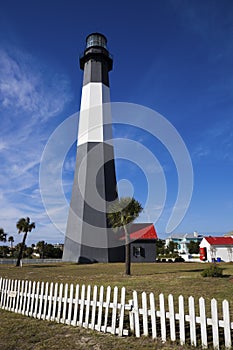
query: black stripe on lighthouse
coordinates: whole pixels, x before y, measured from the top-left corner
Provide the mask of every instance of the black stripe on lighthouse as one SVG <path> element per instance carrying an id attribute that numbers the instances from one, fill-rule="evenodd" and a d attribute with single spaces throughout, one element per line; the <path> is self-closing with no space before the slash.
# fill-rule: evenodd
<path id="1" fill-rule="evenodd" d="M 80 112 L 75 173 L 65 239 L 63 258 L 64 261 L 84 262 L 91 262 L 95 261 L 106 262 L 117 260 L 117 251 L 111 248 L 114 238 L 108 227 L 106 214 L 108 203 L 117 199 L 116 181 L 114 157 L 114 151 L 111 143 L 112 135 L 109 80 L 108 73 L 112 68 L 112 60 L 107 50 L 106 45 L 107 40 L 103 35 L 95 33 L 88 36 L 86 50 L 80 60 L 80 66 L 84 71 L 83 83 Z"/>

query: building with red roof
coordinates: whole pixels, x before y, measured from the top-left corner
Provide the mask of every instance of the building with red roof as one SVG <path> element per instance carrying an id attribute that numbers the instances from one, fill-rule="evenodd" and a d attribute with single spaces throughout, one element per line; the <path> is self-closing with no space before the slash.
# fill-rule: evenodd
<path id="1" fill-rule="evenodd" d="M 151 223 L 135 223 L 130 226 L 131 255 L 131 262 L 156 262 L 156 241 L 158 238 L 154 225 Z M 121 248 L 121 261 L 125 261 L 125 250 Z M 122 235 L 120 238 L 121 241 L 124 241 L 125 239 L 123 231 L 122 230 Z M 124 248 L 124 244 L 122 247 Z"/>
<path id="2" fill-rule="evenodd" d="M 200 244 L 200 259 L 203 261 L 209 261 L 207 262 L 216 261 L 220 261 L 229 262 L 233 261 L 233 237 L 228 236 L 220 237 L 209 236 L 203 238 Z"/>

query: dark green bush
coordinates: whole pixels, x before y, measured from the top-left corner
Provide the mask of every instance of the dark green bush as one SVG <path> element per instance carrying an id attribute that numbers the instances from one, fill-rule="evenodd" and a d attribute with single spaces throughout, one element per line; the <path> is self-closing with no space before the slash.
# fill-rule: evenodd
<path id="1" fill-rule="evenodd" d="M 212 264 L 201 272 L 202 277 L 222 277 L 223 271 L 223 269 L 215 264 Z"/>
<path id="2" fill-rule="evenodd" d="M 185 260 L 180 256 L 175 258 L 175 262 L 184 262 Z"/>

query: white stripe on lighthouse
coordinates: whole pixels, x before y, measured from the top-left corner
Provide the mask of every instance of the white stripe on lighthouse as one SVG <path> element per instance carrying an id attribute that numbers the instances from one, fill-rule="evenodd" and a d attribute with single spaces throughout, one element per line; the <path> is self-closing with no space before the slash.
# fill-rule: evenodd
<path id="1" fill-rule="evenodd" d="M 111 110 L 109 102 L 110 103 L 110 88 L 102 83 L 97 83 L 91 82 L 82 87 L 82 94 L 80 112 L 79 120 L 78 141 L 78 146 L 85 143 L 90 142 L 108 142 L 107 139 L 112 140 Z M 106 105 L 102 105 L 106 103 Z"/>

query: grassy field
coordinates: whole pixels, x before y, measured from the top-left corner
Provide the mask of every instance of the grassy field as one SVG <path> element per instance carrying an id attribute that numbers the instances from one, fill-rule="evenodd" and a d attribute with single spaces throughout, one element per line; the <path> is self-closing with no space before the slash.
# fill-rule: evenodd
<path id="1" fill-rule="evenodd" d="M 233 264 L 217 264 L 224 268 L 223 278 L 201 278 L 201 271 L 208 265 L 199 263 L 165 263 L 143 264 L 132 264 L 132 276 L 127 278 L 124 274 L 124 264 L 103 264 L 83 265 L 58 263 L 47 265 L 24 265 L 21 269 L 8 265 L 0 265 L 0 277 L 16 279 L 26 279 L 34 281 L 43 281 L 97 285 L 126 287 L 127 297 L 131 298 L 133 290 L 150 292 L 154 292 L 156 297 L 161 293 L 172 294 L 177 297 L 181 294 L 186 298 L 191 295 L 196 298 L 203 297 L 208 301 L 212 298 L 216 298 L 219 302 L 226 298 L 229 302 L 233 311 L 232 297 L 233 283 Z M 147 338 L 137 339 L 131 337 L 122 339 L 115 336 L 101 334 L 82 329 L 29 318 L 1 310 L 0 345 L 0 350 L 33 349 L 92 349 L 96 350 L 113 348 L 114 349 L 180 349 L 178 345 L 156 343 Z"/>

